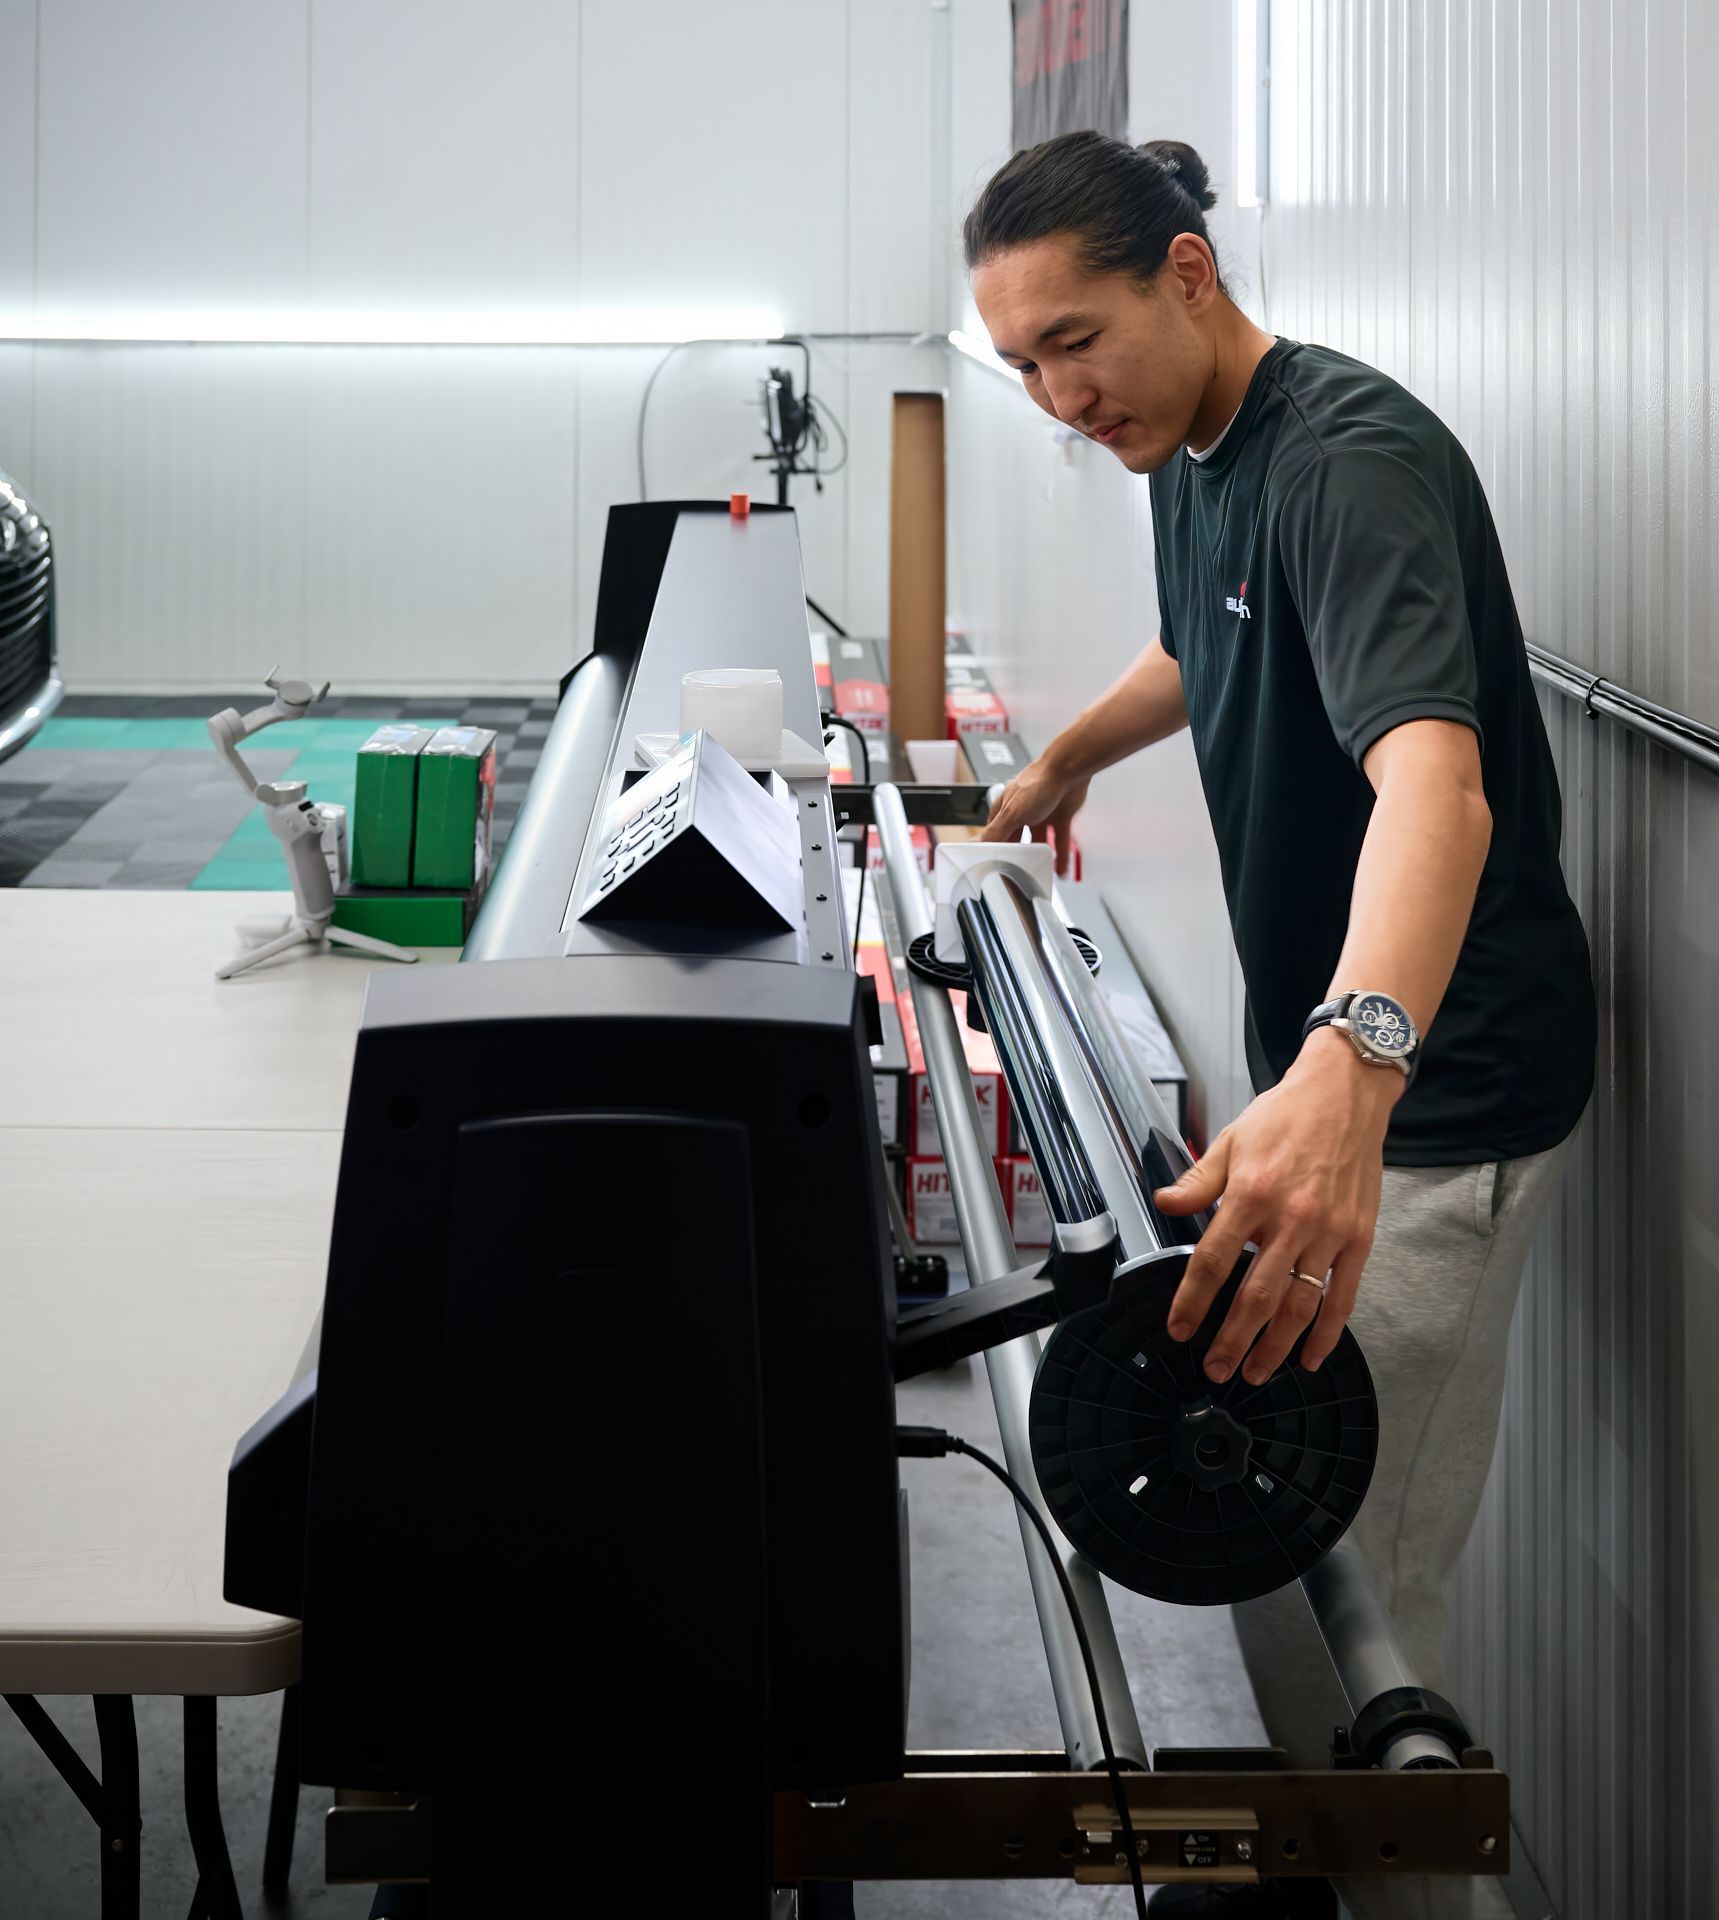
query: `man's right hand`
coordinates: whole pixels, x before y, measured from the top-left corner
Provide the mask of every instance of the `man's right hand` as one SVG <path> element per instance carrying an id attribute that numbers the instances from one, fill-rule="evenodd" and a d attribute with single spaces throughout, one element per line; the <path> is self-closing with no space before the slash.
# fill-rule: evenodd
<path id="1" fill-rule="evenodd" d="M 1056 874 L 1066 876 L 1069 869 L 1071 828 L 1075 816 L 1086 801 L 1090 778 L 1073 776 L 1056 768 L 1046 756 L 1039 757 L 1005 787 L 991 813 L 981 838 L 987 841 L 1017 841 L 1023 828 L 1030 828 L 1034 841 L 1053 843 Z"/>

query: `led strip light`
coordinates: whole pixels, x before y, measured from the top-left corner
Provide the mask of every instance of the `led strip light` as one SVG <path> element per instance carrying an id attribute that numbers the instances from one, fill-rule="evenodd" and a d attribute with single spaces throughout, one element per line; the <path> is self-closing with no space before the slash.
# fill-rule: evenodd
<path id="1" fill-rule="evenodd" d="M 987 341 L 961 330 L 954 330 L 947 335 L 948 344 L 969 358 L 992 371 L 1002 374 L 1017 384 L 1021 384 L 1021 374 L 998 356 Z"/>
<path id="2" fill-rule="evenodd" d="M 670 345 L 691 341 L 774 341 L 785 331 L 781 315 L 766 308 L 714 306 L 469 312 L 369 309 L 314 312 L 143 309 L 25 313 L 0 310 L 0 342 L 63 343 L 366 346 L 535 346 Z"/>

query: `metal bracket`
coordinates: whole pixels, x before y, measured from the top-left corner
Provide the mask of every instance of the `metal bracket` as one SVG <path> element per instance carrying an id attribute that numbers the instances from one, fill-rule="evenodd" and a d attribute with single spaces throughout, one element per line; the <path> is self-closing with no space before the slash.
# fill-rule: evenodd
<path id="1" fill-rule="evenodd" d="M 974 781 L 949 785 L 905 782 L 895 786 L 909 825 L 982 828 L 989 818 L 989 788 Z M 876 783 L 837 784 L 831 788 L 831 803 L 838 826 L 875 824 L 873 797 Z"/>
<path id="2" fill-rule="evenodd" d="M 956 1364 L 960 1360 L 1013 1339 L 1054 1325 L 1060 1314 L 1055 1287 L 1046 1262 L 1039 1262 L 998 1279 L 952 1294 L 947 1299 L 898 1314 L 893 1351 L 894 1378 L 899 1382 Z"/>
<path id="3" fill-rule="evenodd" d="M 1356 1873 L 1500 1875 L 1508 1869 L 1510 1837 L 1508 1781 L 1501 1772 L 1467 1765 L 1459 1770 L 1416 1772 L 1216 1769 L 1125 1774 L 1125 1789 L 1146 1878 L 1154 1882 L 1246 1883 L 1264 1875 L 1287 1878 Z M 1081 1884 L 1121 1884 L 1128 1878 L 1107 1774 L 1070 1770 L 1060 1754 L 910 1754 L 904 1779 L 850 1788 L 841 1802 L 814 1806 L 800 1793 L 776 1794 L 775 1861 L 779 1881 L 1070 1878 Z"/>
<path id="4" fill-rule="evenodd" d="M 327 1884 L 422 1884 L 430 1879 L 432 1852 L 430 1805 L 409 1795 L 338 1790 L 325 1818 L 325 1877 Z"/>

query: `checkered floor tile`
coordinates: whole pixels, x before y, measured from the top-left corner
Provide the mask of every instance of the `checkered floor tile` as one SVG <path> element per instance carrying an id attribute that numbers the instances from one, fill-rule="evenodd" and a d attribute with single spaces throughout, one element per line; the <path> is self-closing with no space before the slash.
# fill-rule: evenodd
<path id="1" fill-rule="evenodd" d="M 0 885 L 239 890 L 288 888 L 284 862 L 261 814 L 214 754 L 205 728 L 206 717 L 230 705 L 246 712 L 260 702 L 256 692 L 166 697 L 69 696 L 26 748 L 0 763 Z M 349 698 L 321 702 L 306 719 L 270 728 L 245 750 L 250 765 L 261 777 L 305 779 L 312 799 L 352 806 L 355 750 L 378 724 L 399 719 L 432 726 L 467 724 L 493 728 L 498 734 L 494 851 L 498 856 L 515 819 L 557 706 L 553 699 L 479 700 Z"/>

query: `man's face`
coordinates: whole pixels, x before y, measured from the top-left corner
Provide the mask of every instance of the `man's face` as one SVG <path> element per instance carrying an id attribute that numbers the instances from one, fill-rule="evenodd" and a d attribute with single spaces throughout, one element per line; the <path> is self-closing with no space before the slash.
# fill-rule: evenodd
<path id="1" fill-rule="evenodd" d="M 1027 391 L 1042 409 L 1108 448 L 1133 472 L 1144 475 L 1163 467 L 1184 442 L 1212 370 L 1212 350 L 1200 321 L 1210 306 L 1210 292 L 1200 284 L 1201 262 L 1184 262 L 1174 250 L 1194 246 L 1209 264 L 1209 254 L 1187 235 L 1175 241 L 1171 258 L 1146 288 L 1120 274 L 1091 274 L 1081 263 L 1074 238 L 1058 234 L 986 258 L 973 275 L 974 296 L 997 353 L 1022 373 Z"/>

